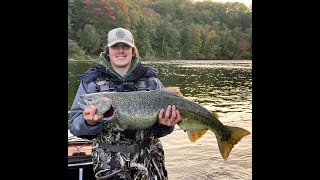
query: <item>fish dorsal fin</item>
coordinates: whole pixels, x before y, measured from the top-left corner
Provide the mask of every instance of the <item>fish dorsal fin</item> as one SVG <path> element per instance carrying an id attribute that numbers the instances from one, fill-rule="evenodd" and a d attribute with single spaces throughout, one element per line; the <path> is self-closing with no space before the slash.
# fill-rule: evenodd
<path id="1" fill-rule="evenodd" d="M 200 138 L 206 133 L 208 129 L 204 129 L 202 130 L 196 131 L 194 131 L 190 132 L 192 131 L 187 131 L 188 136 L 190 141 L 193 142 L 194 142 Z"/>
<path id="2" fill-rule="evenodd" d="M 183 95 L 180 91 L 180 88 L 178 87 L 164 87 L 166 88 L 162 88 L 161 90 L 165 90 L 164 91 L 172 93 L 180 97 L 183 97 Z"/>

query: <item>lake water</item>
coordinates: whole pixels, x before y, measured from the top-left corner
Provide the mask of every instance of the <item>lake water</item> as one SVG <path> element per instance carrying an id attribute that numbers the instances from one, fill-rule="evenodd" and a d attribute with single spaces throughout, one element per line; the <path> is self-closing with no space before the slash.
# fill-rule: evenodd
<path id="1" fill-rule="evenodd" d="M 252 133 L 252 61 L 224 61 L 184 61 L 161 61 L 153 62 L 143 61 L 143 63 L 151 66 L 159 70 L 159 78 L 165 86 L 179 86 L 181 91 L 186 98 L 200 104 L 209 110 L 217 112 L 219 116 L 219 120 L 226 125 L 240 127 L 247 129 Z M 202 137 L 194 143 L 190 142 L 186 133 L 177 126 L 171 135 L 161 138 L 165 151 L 165 162 L 170 180 L 210 180 L 214 179 L 221 180 L 229 180 L 233 179 L 252 180 L 252 135 L 245 136 L 232 150 L 227 160 L 223 160 L 219 152 L 216 138 L 213 132 L 209 131 Z M 78 75 L 92 66 L 96 62 L 69 62 L 69 79 L 68 83 L 69 97 L 69 110 L 79 84 Z"/>

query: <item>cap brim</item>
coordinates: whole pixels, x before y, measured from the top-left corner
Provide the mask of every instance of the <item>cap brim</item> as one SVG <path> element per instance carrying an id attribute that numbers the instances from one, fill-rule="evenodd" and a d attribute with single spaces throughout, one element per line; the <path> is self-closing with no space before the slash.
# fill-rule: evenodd
<path id="1" fill-rule="evenodd" d="M 122 42 L 127 44 L 133 47 L 134 47 L 134 44 L 128 42 L 124 40 L 117 40 L 113 42 L 106 45 L 109 47 L 117 43 Z"/>

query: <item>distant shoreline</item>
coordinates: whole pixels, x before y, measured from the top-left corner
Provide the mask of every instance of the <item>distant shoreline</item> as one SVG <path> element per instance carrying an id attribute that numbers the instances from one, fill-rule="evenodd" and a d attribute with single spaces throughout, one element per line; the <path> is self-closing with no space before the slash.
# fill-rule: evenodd
<path id="1" fill-rule="evenodd" d="M 145 62 L 158 62 L 162 61 L 171 62 L 169 61 L 179 62 L 188 61 L 192 63 L 195 62 L 195 63 L 211 61 L 220 62 L 225 62 L 223 63 L 227 62 L 242 63 L 245 61 L 251 62 L 253 61 L 249 59 L 247 60 L 189 60 L 177 59 L 167 60 L 163 59 L 159 60 L 145 60 L 141 59 L 140 61 Z M 82 60 L 67 59 L 69 60 L 67 61 L 74 62 L 97 62 L 100 60 L 98 59 Z"/>

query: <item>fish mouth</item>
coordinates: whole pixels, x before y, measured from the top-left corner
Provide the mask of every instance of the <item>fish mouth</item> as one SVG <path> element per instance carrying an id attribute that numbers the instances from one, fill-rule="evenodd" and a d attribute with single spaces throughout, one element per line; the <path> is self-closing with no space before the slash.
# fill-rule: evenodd
<path id="1" fill-rule="evenodd" d="M 109 118 L 107 117 L 112 117 L 114 113 L 114 108 L 112 106 L 108 109 L 110 110 L 107 110 L 104 114 L 103 113 L 104 117 Z"/>
<path id="2" fill-rule="evenodd" d="M 103 115 L 103 119 L 104 123 L 108 122 L 112 120 L 113 120 L 113 116 L 115 112 L 115 110 L 112 106 L 109 108 L 110 109 L 106 111 Z"/>
<path id="3" fill-rule="evenodd" d="M 116 109 L 111 106 L 103 115 L 103 120 L 107 121 L 111 120 L 114 114 L 115 110 Z M 89 102 L 87 100 L 83 100 L 86 102 L 86 105 L 83 104 L 79 102 L 77 102 L 82 109 L 84 110 L 89 107 Z"/>

